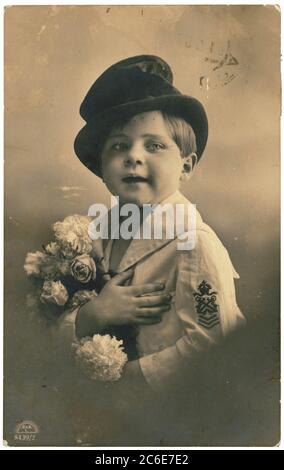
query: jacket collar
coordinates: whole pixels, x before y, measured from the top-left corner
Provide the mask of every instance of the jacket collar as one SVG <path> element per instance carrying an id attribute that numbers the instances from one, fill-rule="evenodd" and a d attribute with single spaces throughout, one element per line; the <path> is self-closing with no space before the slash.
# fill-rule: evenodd
<path id="1" fill-rule="evenodd" d="M 201 217 L 195 208 L 195 206 L 178 191 L 168 197 L 160 203 L 158 208 L 154 208 L 149 215 L 151 222 L 151 238 L 147 239 L 143 238 L 132 240 L 121 260 L 116 272 L 125 271 L 136 264 L 145 257 L 158 250 L 171 242 L 183 233 L 194 230 L 202 223 Z M 175 214 L 180 210 L 182 215 L 179 224 L 174 224 L 174 232 L 169 234 L 165 216 L 159 219 L 162 223 L 158 224 L 159 238 L 154 238 L 154 219 L 156 212 L 161 206 L 166 213 L 169 220 L 171 217 L 168 212 Z M 96 240 L 94 243 L 94 251 L 102 253 L 104 257 L 102 262 L 104 270 L 108 271 L 111 252 L 113 245 L 113 240 L 109 239 L 102 244 L 102 240 Z M 157 218 L 155 218 L 155 223 L 157 228 Z M 195 215 L 194 220 L 192 220 L 192 214 Z"/>

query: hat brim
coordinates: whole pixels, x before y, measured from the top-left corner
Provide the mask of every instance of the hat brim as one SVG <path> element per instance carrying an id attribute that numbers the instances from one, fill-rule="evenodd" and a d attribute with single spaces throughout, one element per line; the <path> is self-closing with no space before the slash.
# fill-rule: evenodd
<path id="1" fill-rule="evenodd" d="M 193 129 L 196 137 L 197 153 L 198 160 L 200 159 L 205 148 L 208 136 L 208 122 L 205 110 L 200 102 L 194 98 L 184 95 L 166 95 L 159 97 L 153 97 L 142 100 L 130 102 L 111 108 L 96 116 L 83 127 L 79 132 L 75 140 L 74 145 L 75 153 L 84 165 L 98 176 L 101 177 L 100 152 L 101 145 L 99 144 L 101 141 L 106 129 L 110 129 L 111 123 L 116 121 L 119 118 L 123 119 L 143 112 L 159 110 L 167 112 L 184 119 Z"/>

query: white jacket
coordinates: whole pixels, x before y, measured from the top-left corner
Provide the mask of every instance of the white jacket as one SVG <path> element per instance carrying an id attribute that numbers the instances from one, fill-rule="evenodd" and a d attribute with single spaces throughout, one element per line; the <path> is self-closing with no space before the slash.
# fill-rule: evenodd
<path id="1" fill-rule="evenodd" d="M 132 285 L 163 281 L 166 285 L 166 290 L 172 294 L 173 298 L 171 309 L 162 315 L 162 320 L 159 324 L 140 326 L 137 341 L 140 365 L 145 378 L 151 387 L 158 389 L 168 383 L 178 369 L 195 358 L 197 354 L 205 350 L 225 336 L 245 321 L 236 301 L 234 279 L 239 277 L 232 264 L 228 252 L 215 233 L 208 225 L 203 222 L 197 210 L 195 247 L 190 250 L 181 251 L 177 249 L 178 238 L 167 239 L 165 226 L 162 231 L 162 239 L 136 239 L 132 240 L 118 267 L 117 272 L 123 272 L 131 267 L 135 269 Z M 64 316 L 60 322 L 60 330 L 74 339 L 74 323 L 76 316 L 76 311 L 71 314 Z M 181 204 L 187 206 L 191 204 L 180 192 L 176 192 L 162 203 Z M 112 243 L 111 239 L 103 250 L 104 258 L 107 270 L 111 251 Z M 186 218 L 185 227 L 191 229 Z"/>

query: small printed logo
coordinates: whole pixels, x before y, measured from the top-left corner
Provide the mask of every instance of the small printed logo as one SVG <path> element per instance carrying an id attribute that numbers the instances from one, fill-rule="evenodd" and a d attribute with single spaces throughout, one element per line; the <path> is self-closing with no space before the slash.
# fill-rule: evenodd
<path id="1" fill-rule="evenodd" d="M 35 441 L 37 435 L 40 431 L 38 425 L 34 422 L 30 420 L 23 420 L 16 423 L 15 429 L 14 440 L 17 441 L 22 441 L 28 442 Z"/>

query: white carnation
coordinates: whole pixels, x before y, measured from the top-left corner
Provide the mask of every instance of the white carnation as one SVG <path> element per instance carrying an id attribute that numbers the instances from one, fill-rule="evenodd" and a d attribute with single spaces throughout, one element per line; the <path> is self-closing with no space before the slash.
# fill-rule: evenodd
<path id="1" fill-rule="evenodd" d="M 24 268 L 28 276 L 49 280 L 58 278 L 61 274 L 65 275 L 70 274 L 70 262 L 57 256 L 53 254 L 49 254 L 38 251 L 28 253 L 25 260 Z"/>
<path id="2" fill-rule="evenodd" d="M 27 254 L 25 261 L 24 268 L 28 276 L 38 277 L 43 278 L 50 278 L 55 276 L 58 271 L 57 263 L 54 257 L 42 252 L 39 251 L 35 252 L 31 252 Z"/>
<path id="3" fill-rule="evenodd" d="M 71 258 L 79 254 L 89 254 L 92 250 L 92 241 L 88 233 L 88 228 L 91 221 L 91 217 L 79 215 L 73 215 L 66 217 L 62 222 L 56 222 L 53 226 L 54 231 L 57 242 L 60 246 L 63 254 L 66 258 Z"/>
<path id="4" fill-rule="evenodd" d="M 86 375 L 91 379 L 105 381 L 117 381 L 121 376 L 122 370 L 128 359 L 126 353 L 123 351 L 122 346 L 123 342 L 109 335 L 100 335 L 96 334 L 91 338 L 84 338 L 73 345 L 75 353 L 75 358 L 76 362 Z"/>

